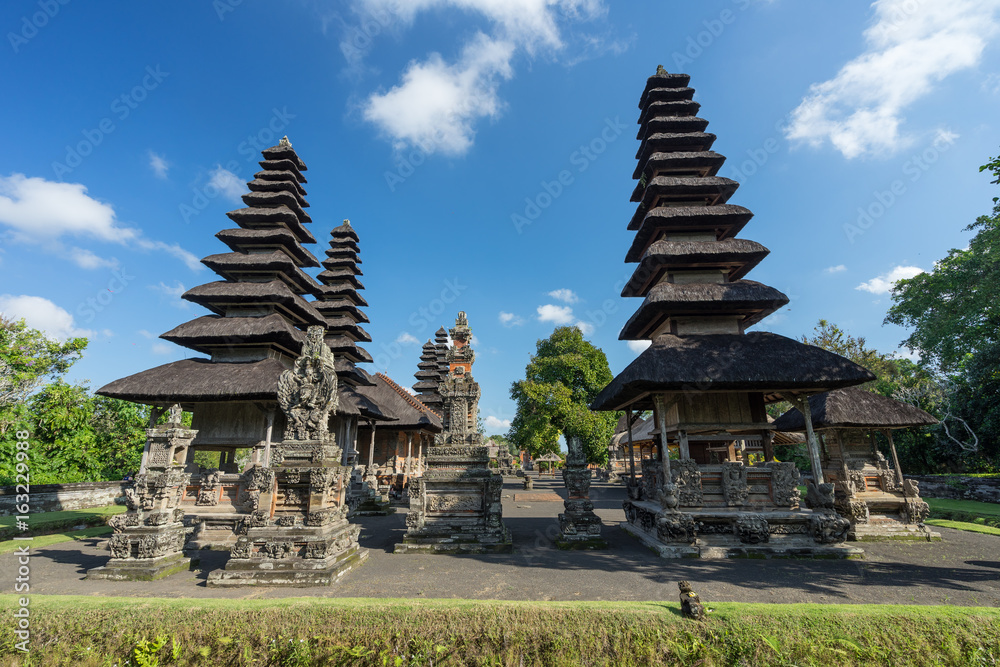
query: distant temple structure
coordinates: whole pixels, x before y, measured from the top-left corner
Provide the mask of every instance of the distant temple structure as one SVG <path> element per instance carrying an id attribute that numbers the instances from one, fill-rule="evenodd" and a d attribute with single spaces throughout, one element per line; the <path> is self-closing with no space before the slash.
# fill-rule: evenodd
<path id="1" fill-rule="evenodd" d="M 860 540 L 901 539 L 938 540 L 940 535 L 924 525 L 924 519 L 929 515 L 929 506 L 920 498 L 918 482 L 903 478 L 892 433 L 896 429 L 937 424 L 938 420 L 924 411 L 911 405 L 855 387 L 809 396 L 810 418 L 821 444 L 821 458 L 825 479 L 835 486 L 835 507 L 839 514 L 851 522 L 849 539 Z M 774 421 L 775 428 L 790 431 L 804 431 L 806 422 L 799 409 L 793 408 Z M 880 431 L 888 444 L 891 460 L 887 460 L 878 449 L 875 436 Z"/>
<path id="2" fill-rule="evenodd" d="M 825 482 L 817 441 L 807 419 L 807 437 L 813 476 L 805 510 L 799 507 L 799 474 L 794 464 L 774 462 L 766 404 L 784 399 L 798 406 L 808 395 L 872 380 L 871 372 L 837 355 L 773 333 L 745 331 L 789 302 L 777 289 L 744 278 L 769 252 L 761 244 L 735 237 L 753 216 L 749 210 L 727 203 L 739 184 L 716 175 L 726 158 L 710 149 L 716 137 L 705 131 L 709 122 L 697 116 L 699 107 L 686 74 L 669 74 L 661 67 L 648 79 L 640 99 L 638 165 L 632 177 L 639 180 L 631 199 L 639 206 L 627 227 L 636 234 L 625 260 L 638 264 L 621 295 L 643 299 L 620 333 L 622 340 L 648 340 L 651 344 L 594 399 L 592 409 L 628 412 L 626 433 L 632 432 L 632 411 L 654 410 L 656 457 L 641 461 L 642 485 L 637 483 L 631 435 L 625 440 L 631 466 L 624 528 L 665 557 L 711 557 L 806 554 L 842 557 L 860 552 L 843 545 L 850 524 L 834 511 L 833 485 Z M 752 466 L 729 455 L 736 441 L 752 441 L 765 453 L 765 463 Z"/>
<path id="3" fill-rule="evenodd" d="M 471 373 L 475 355 L 470 343 L 472 334 L 465 312 L 460 312 L 449 334 L 453 344 L 447 351 L 448 373 L 437 389 L 443 401 L 444 430 L 438 434 L 427 455 L 427 467 L 422 476 L 413 481 L 410 491 L 410 510 L 407 516 L 407 532 L 402 542 L 396 545 L 394 553 L 511 553 L 511 539 L 502 519 L 501 493 L 504 479 L 490 469 L 488 449 L 478 428 L 478 404 L 481 389 Z"/>

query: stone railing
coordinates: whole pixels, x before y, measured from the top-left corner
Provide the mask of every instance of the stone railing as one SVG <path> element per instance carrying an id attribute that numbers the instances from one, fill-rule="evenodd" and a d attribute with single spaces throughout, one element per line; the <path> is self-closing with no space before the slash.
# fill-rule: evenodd
<path id="1" fill-rule="evenodd" d="M 116 504 L 125 505 L 125 481 L 107 482 L 30 485 L 30 509 L 31 513 L 101 507 Z M 15 514 L 17 486 L 0 487 L 0 517 Z"/>
<path id="2" fill-rule="evenodd" d="M 930 475 L 919 476 L 906 474 L 906 478 L 919 482 L 920 496 L 926 498 L 935 498 L 969 500 L 983 502 L 1000 503 L 1000 478 L 984 478 L 960 476 Z"/>

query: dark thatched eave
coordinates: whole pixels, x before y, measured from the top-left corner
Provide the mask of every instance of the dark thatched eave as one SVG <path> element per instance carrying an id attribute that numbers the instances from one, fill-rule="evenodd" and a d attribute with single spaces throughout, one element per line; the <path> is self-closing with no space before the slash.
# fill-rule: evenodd
<path id="1" fill-rule="evenodd" d="M 663 89 L 672 90 L 681 89 L 692 90 L 687 88 L 690 81 L 690 75 L 679 73 L 667 73 L 665 74 L 656 74 L 648 78 L 638 105 L 640 109 L 644 108 L 647 102 L 652 101 L 652 92 Z"/>
<path id="2" fill-rule="evenodd" d="M 709 126 L 709 120 L 692 115 L 674 116 L 652 116 L 641 126 L 636 138 L 641 140 L 653 134 L 662 133 L 678 133 L 703 132 Z"/>
<path id="3" fill-rule="evenodd" d="M 636 340 L 649 337 L 667 318 L 674 317 L 721 315 L 741 316 L 744 327 L 751 326 L 789 303 L 786 295 L 771 287 L 755 281 L 741 280 L 733 283 L 659 283 L 650 289 L 643 303 L 626 323 L 618 338 L 622 340 Z"/>
<path id="4" fill-rule="evenodd" d="M 348 220 L 345 219 L 342 224 L 331 231 L 331 236 L 337 239 L 348 238 L 357 243 L 360 239 L 356 232 Z"/>
<path id="5" fill-rule="evenodd" d="M 214 363 L 207 359 L 195 358 L 168 363 L 112 382 L 100 388 L 96 393 L 103 396 L 144 404 L 160 404 L 198 402 L 267 400 L 276 400 L 277 379 L 287 367 L 277 360 L 271 358 L 248 363 L 225 362 Z"/>
<path id="6" fill-rule="evenodd" d="M 633 274 L 622 290 L 621 296 L 628 297 L 644 296 L 649 286 L 658 282 L 665 273 L 683 270 L 707 270 L 716 269 L 727 272 L 730 283 L 738 281 L 769 254 L 769 249 L 751 240 L 727 238 L 721 241 L 658 241 L 652 244 L 643 256 Z"/>
<path id="7" fill-rule="evenodd" d="M 936 418 L 924 411 L 911 405 L 856 387 L 848 387 L 808 397 L 814 428 L 854 428 L 891 429 L 933 425 L 939 422 Z M 774 427 L 783 431 L 805 431 L 805 422 L 800 411 L 794 408 L 781 415 L 774 423 Z"/>
<path id="8" fill-rule="evenodd" d="M 714 233 L 718 241 L 732 237 L 739 233 L 753 216 L 749 210 L 741 206 L 727 205 L 708 207 L 694 207 L 656 208 L 649 212 L 634 227 L 631 223 L 628 229 L 637 231 L 625 258 L 625 262 L 638 262 L 650 245 L 663 233 Z"/>
<path id="9" fill-rule="evenodd" d="M 303 247 L 291 232 L 283 228 L 259 229 L 246 229 L 241 228 L 223 230 L 214 235 L 235 252 L 245 253 L 250 249 L 258 249 L 263 247 L 278 246 L 302 267 L 316 267 L 320 266 L 319 260 L 308 250 Z"/>
<path id="10" fill-rule="evenodd" d="M 331 332 L 326 335 L 324 339 L 326 343 L 335 354 L 343 356 L 355 363 L 371 363 L 373 360 L 370 354 L 362 348 L 358 347 L 355 341 L 349 337 L 344 335 L 340 335 L 335 332 Z"/>
<path id="11" fill-rule="evenodd" d="M 285 317 L 276 313 L 261 317 L 223 317 L 216 315 L 207 315 L 180 325 L 160 336 L 160 338 L 202 353 L 211 354 L 214 348 L 270 346 L 295 356 L 299 354 L 305 339 L 305 334 L 291 325 Z"/>
<path id="12" fill-rule="evenodd" d="M 225 315 L 229 306 L 249 307 L 274 305 L 279 307 L 301 326 L 316 325 L 325 326 L 327 320 L 312 304 L 293 292 L 285 283 L 278 280 L 262 283 L 217 281 L 192 288 L 183 294 L 182 298 L 205 307 L 219 315 Z"/>
<path id="13" fill-rule="evenodd" d="M 376 385 L 372 387 L 361 388 L 357 391 L 379 406 L 380 410 L 396 419 L 393 423 L 387 424 L 384 428 L 399 429 L 421 429 L 436 433 L 442 431 L 443 427 L 440 417 L 386 376 L 380 373 L 375 375 Z"/>
<path id="14" fill-rule="evenodd" d="M 332 273 L 336 274 L 339 272 L 348 275 L 360 276 L 364 275 L 361 269 L 358 267 L 356 262 L 348 258 L 341 258 L 328 258 L 322 261 L 321 265 Z"/>
<path id="15" fill-rule="evenodd" d="M 316 305 L 318 309 L 323 310 L 321 302 L 338 302 L 346 300 L 351 302 L 357 307 L 368 307 L 367 301 L 358 293 L 356 288 L 350 285 L 341 283 L 332 285 L 324 284 L 320 284 L 313 288 L 313 292 L 318 298 Z"/>
<path id="16" fill-rule="evenodd" d="M 299 157 L 290 144 L 279 144 L 265 149 L 261 151 L 263 156 L 266 160 L 287 160 L 293 163 L 298 170 L 303 171 L 308 170 L 305 164 Z"/>
<path id="17" fill-rule="evenodd" d="M 291 187 L 294 187 L 299 194 L 303 196 L 307 195 L 306 190 L 299 184 L 297 172 L 286 170 L 280 170 L 276 171 L 268 170 L 262 170 L 254 174 L 255 180 L 278 181 L 289 183 Z"/>
<path id="18" fill-rule="evenodd" d="M 273 172 L 279 172 L 286 171 L 292 173 L 296 180 L 300 183 L 307 183 L 306 179 L 298 168 L 295 162 L 287 159 L 278 159 L 274 160 L 267 160 L 257 162 L 264 171 Z"/>
<path id="19" fill-rule="evenodd" d="M 293 210 L 287 206 L 283 205 L 269 208 L 251 207 L 233 210 L 226 213 L 227 217 L 244 229 L 278 228 L 283 226 L 293 233 L 300 243 L 312 244 L 316 242 L 315 238 L 302 224 Z"/>
<path id="20" fill-rule="evenodd" d="M 751 332 L 744 335 L 731 334 L 692 335 L 681 337 L 666 334 L 659 337 L 604 388 L 591 404 L 591 410 L 604 411 L 620 410 L 630 406 L 634 409 L 650 409 L 653 404 L 649 393 L 725 391 L 763 392 L 768 397 L 782 392 L 815 393 L 863 383 L 876 379 L 871 372 L 845 358 L 817 347 L 769 332 Z"/>
<path id="21" fill-rule="evenodd" d="M 262 209 L 268 209 L 281 206 L 285 206 L 295 214 L 299 222 L 304 223 L 311 223 L 312 219 L 304 210 L 297 198 L 290 193 L 283 191 L 277 192 L 251 192 L 240 197 L 248 207 Z"/>
<path id="22" fill-rule="evenodd" d="M 317 275 L 317 280 L 323 284 L 328 285 L 338 282 L 349 284 L 356 290 L 361 290 L 365 289 L 363 285 L 353 272 L 342 268 L 332 270 L 325 270 Z"/>
<path id="23" fill-rule="evenodd" d="M 720 177 L 687 177 L 655 176 L 646 186 L 639 204 L 629 224 L 629 228 L 636 227 L 649 211 L 663 206 L 699 206 L 710 207 L 725 204 L 738 188 L 739 184 L 731 179 Z"/>
<path id="24" fill-rule="evenodd" d="M 366 420 L 381 422 L 396 422 L 395 416 L 385 413 L 382 408 L 361 392 L 373 387 L 357 387 L 341 384 L 338 389 L 338 404 L 337 415 L 356 416 Z"/>
<path id="25" fill-rule="evenodd" d="M 319 300 L 311 302 L 313 306 L 327 318 L 350 317 L 355 323 L 367 323 L 370 321 L 363 311 L 354 305 L 350 300 L 344 299 L 334 299 L 332 300 Z"/>
<path id="26" fill-rule="evenodd" d="M 640 166 L 644 165 L 651 155 L 658 152 L 702 152 L 709 151 L 717 138 L 715 134 L 702 132 L 692 132 L 688 133 L 657 133 L 649 136 L 643 140 L 635 156 Z"/>
<path id="27" fill-rule="evenodd" d="M 275 251 L 270 253 L 223 253 L 206 257 L 201 260 L 203 264 L 222 277 L 235 282 L 243 282 L 249 276 L 277 279 L 284 279 L 297 294 L 314 294 L 319 285 L 294 262 L 288 255 L 281 251 Z"/>
<path id="28" fill-rule="evenodd" d="M 304 196 L 300 191 L 301 187 L 293 181 L 285 181 L 261 179 L 255 179 L 247 183 L 247 185 L 251 192 L 286 193 L 292 196 L 301 208 L 306 208 L 310 206 Z"/>
<path id="29" fill-rule="evenodd" d="M 645 180 L 638 183 L 634 189 L 630 200 L 634 202 L 641 201 L 645 188 L 645 184 L 657 175 L 670 176 L 687 176 L 706 177 L 715 176 L 727 158 L 713 151 L 703 152 L 679 152 L 655 153 L 643 164 L 637 166 L 633 176 L 637 179 L 645 175 Z"/>
<path id="30" fill-rule="evenodd" d="M 327 328 L 331 334 L 345 335 L 351 338 L 356 342 L 369 343 L 372 341 L 370 334 L 351 319 L 346 317 L 338 317 L 336 318 L 326 318 L 326 324 Z"/>
<path id="31" fill-rule="evenodd" d="M 698 114 L 701 104 L 690 99 L 677 99 L 668 101 L 656 101 L 649 104 L 642 109 L 637 123 L 642 127 L 648 121 L 653 118 L 665 116 L 694 116 Z M 643 136 L 645 133 L 640 127 L 639 137 Z"/>

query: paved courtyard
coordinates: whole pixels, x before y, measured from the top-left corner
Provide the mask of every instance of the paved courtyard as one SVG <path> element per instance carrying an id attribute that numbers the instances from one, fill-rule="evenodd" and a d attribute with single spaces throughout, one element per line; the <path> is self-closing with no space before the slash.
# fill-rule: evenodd
<path id="1" fill-rule="evenodd" d="M 204 584 L 209 571 L 223 566 L 225 553 L 202 551 L 201 570 L 179 573 L 156 582 L 84 581 L 86 570 L 107 562 L 106 537 L 58 544 L 35 551 L 31 563 L 31 593 L 37 594 L 186 597 L 284 597 L 308 595 L 330 597 L 454 598 L 521 600 L 676 600 L 678 579 L 690 580 L 704 601 L 936 604 L 1000 606 L 1000 537 L 939 528 L 945 541 L 934 543 L 866 543 L 863 561 L 797 560 L 745 560 L 701 561 L 660 559 L 616 526 L 623 519 L 624 488 L 596 482 L 591 488 L 596 510 L 603 520 L 608 550 L 587 552 L 560 551 L 552 543 L 564 493 L 561 478 L 541 478 L 530 492 L 522 490 L 520 480 L 509 479 L 504 486 L 504 516 L 517 550 L 511 555 L 393 555 L 392 548 L 405 532 L 405 508 L 388 517 L 361 517 L 361 545 L 371 553 L 368 561 L 333 588 L 295 589 L 208 589 Z M 4 593 L 12 593 L 16 559 L 11 554 L 0 556 Z"/>

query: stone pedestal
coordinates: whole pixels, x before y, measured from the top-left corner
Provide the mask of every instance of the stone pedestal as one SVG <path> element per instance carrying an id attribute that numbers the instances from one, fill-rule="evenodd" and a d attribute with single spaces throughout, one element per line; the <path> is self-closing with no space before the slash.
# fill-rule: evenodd
<path id="1" fill-rule="evenodd" d="M 509 534 L 503 522 L 501 505 L 502 477 L 489 469 L 488 447 L 471 445 L 463 446 L 437 445 L 430 448 L 427 457 L 427 469 L 422 476 L 411 481 L 410 510 L 406 520 L 407 532 L 402 542 L 396 545 L 394 553 L 512 553 L 512 545 Z"/>
<path id="2" fill-rule="evenodd" d="M 390 505 L 390 501 L 378 491 L 378 481 L 374 468 L 368 472 L 363 466 L 354 470 L 351 477 L 352 481 L 348 491 L 349 495 L 348 504 L 350 509 L 349 516 L 385 516 L 395 511 Z"/>
<path id="3" fill-rule="evenodd" d="M 125 491 L 129 509 L 126 513 L 113 517 L 109 523 L 115 531 L 108 542 L 112 557 L 106 565 L 88 570 L 87 579 L 136 580 L 155 580 L 189 568 L 192 560 L 183 554 L 185 539 L 184 512 L 179 506 L 185 488 L 192 476 L 183 470 L 187 449 L 198 432 L 180 426 L 179 408 L 176 412 L 176 423 L 170 423 L 148 430 L 144 470 Z"/>
<path id="4" fill-rule="evenodd" d="M 571 436 L 568 440 L 568 453 L 566 467 L 561 473 L 568 493 L 568 499 L 564 502 L 565 512 L 559 515 L 560 536 L 555 540 L 558 547 L 564 549 L 589 549 L 604 548 L 608 545 L 601 537 L 601 520 L 593 511 L 593 502 L 588 499 L 592 473 L 586 466 L 581 443 L 577 438 Z"/>
<path id="5" fill-rule="evenodd" d="M 330 585 L 368 557 L 368 551 L 359 548 L 357 540 L 361 528 L 347 521 L 346 487 L 349 469 L 341 465 L 341 451 L 331 438 L 320 440 L 288 440 L 273 448 L 271 468 L 259 468 L 257 476 L 268 479 L 258 497 L 258 509 L 242 519 L 237 526 L 237 539 L 224 570 L 211 572 L 206 585 L 213 587 L 249 586 L 287 586 L 294 587 Z"/>

